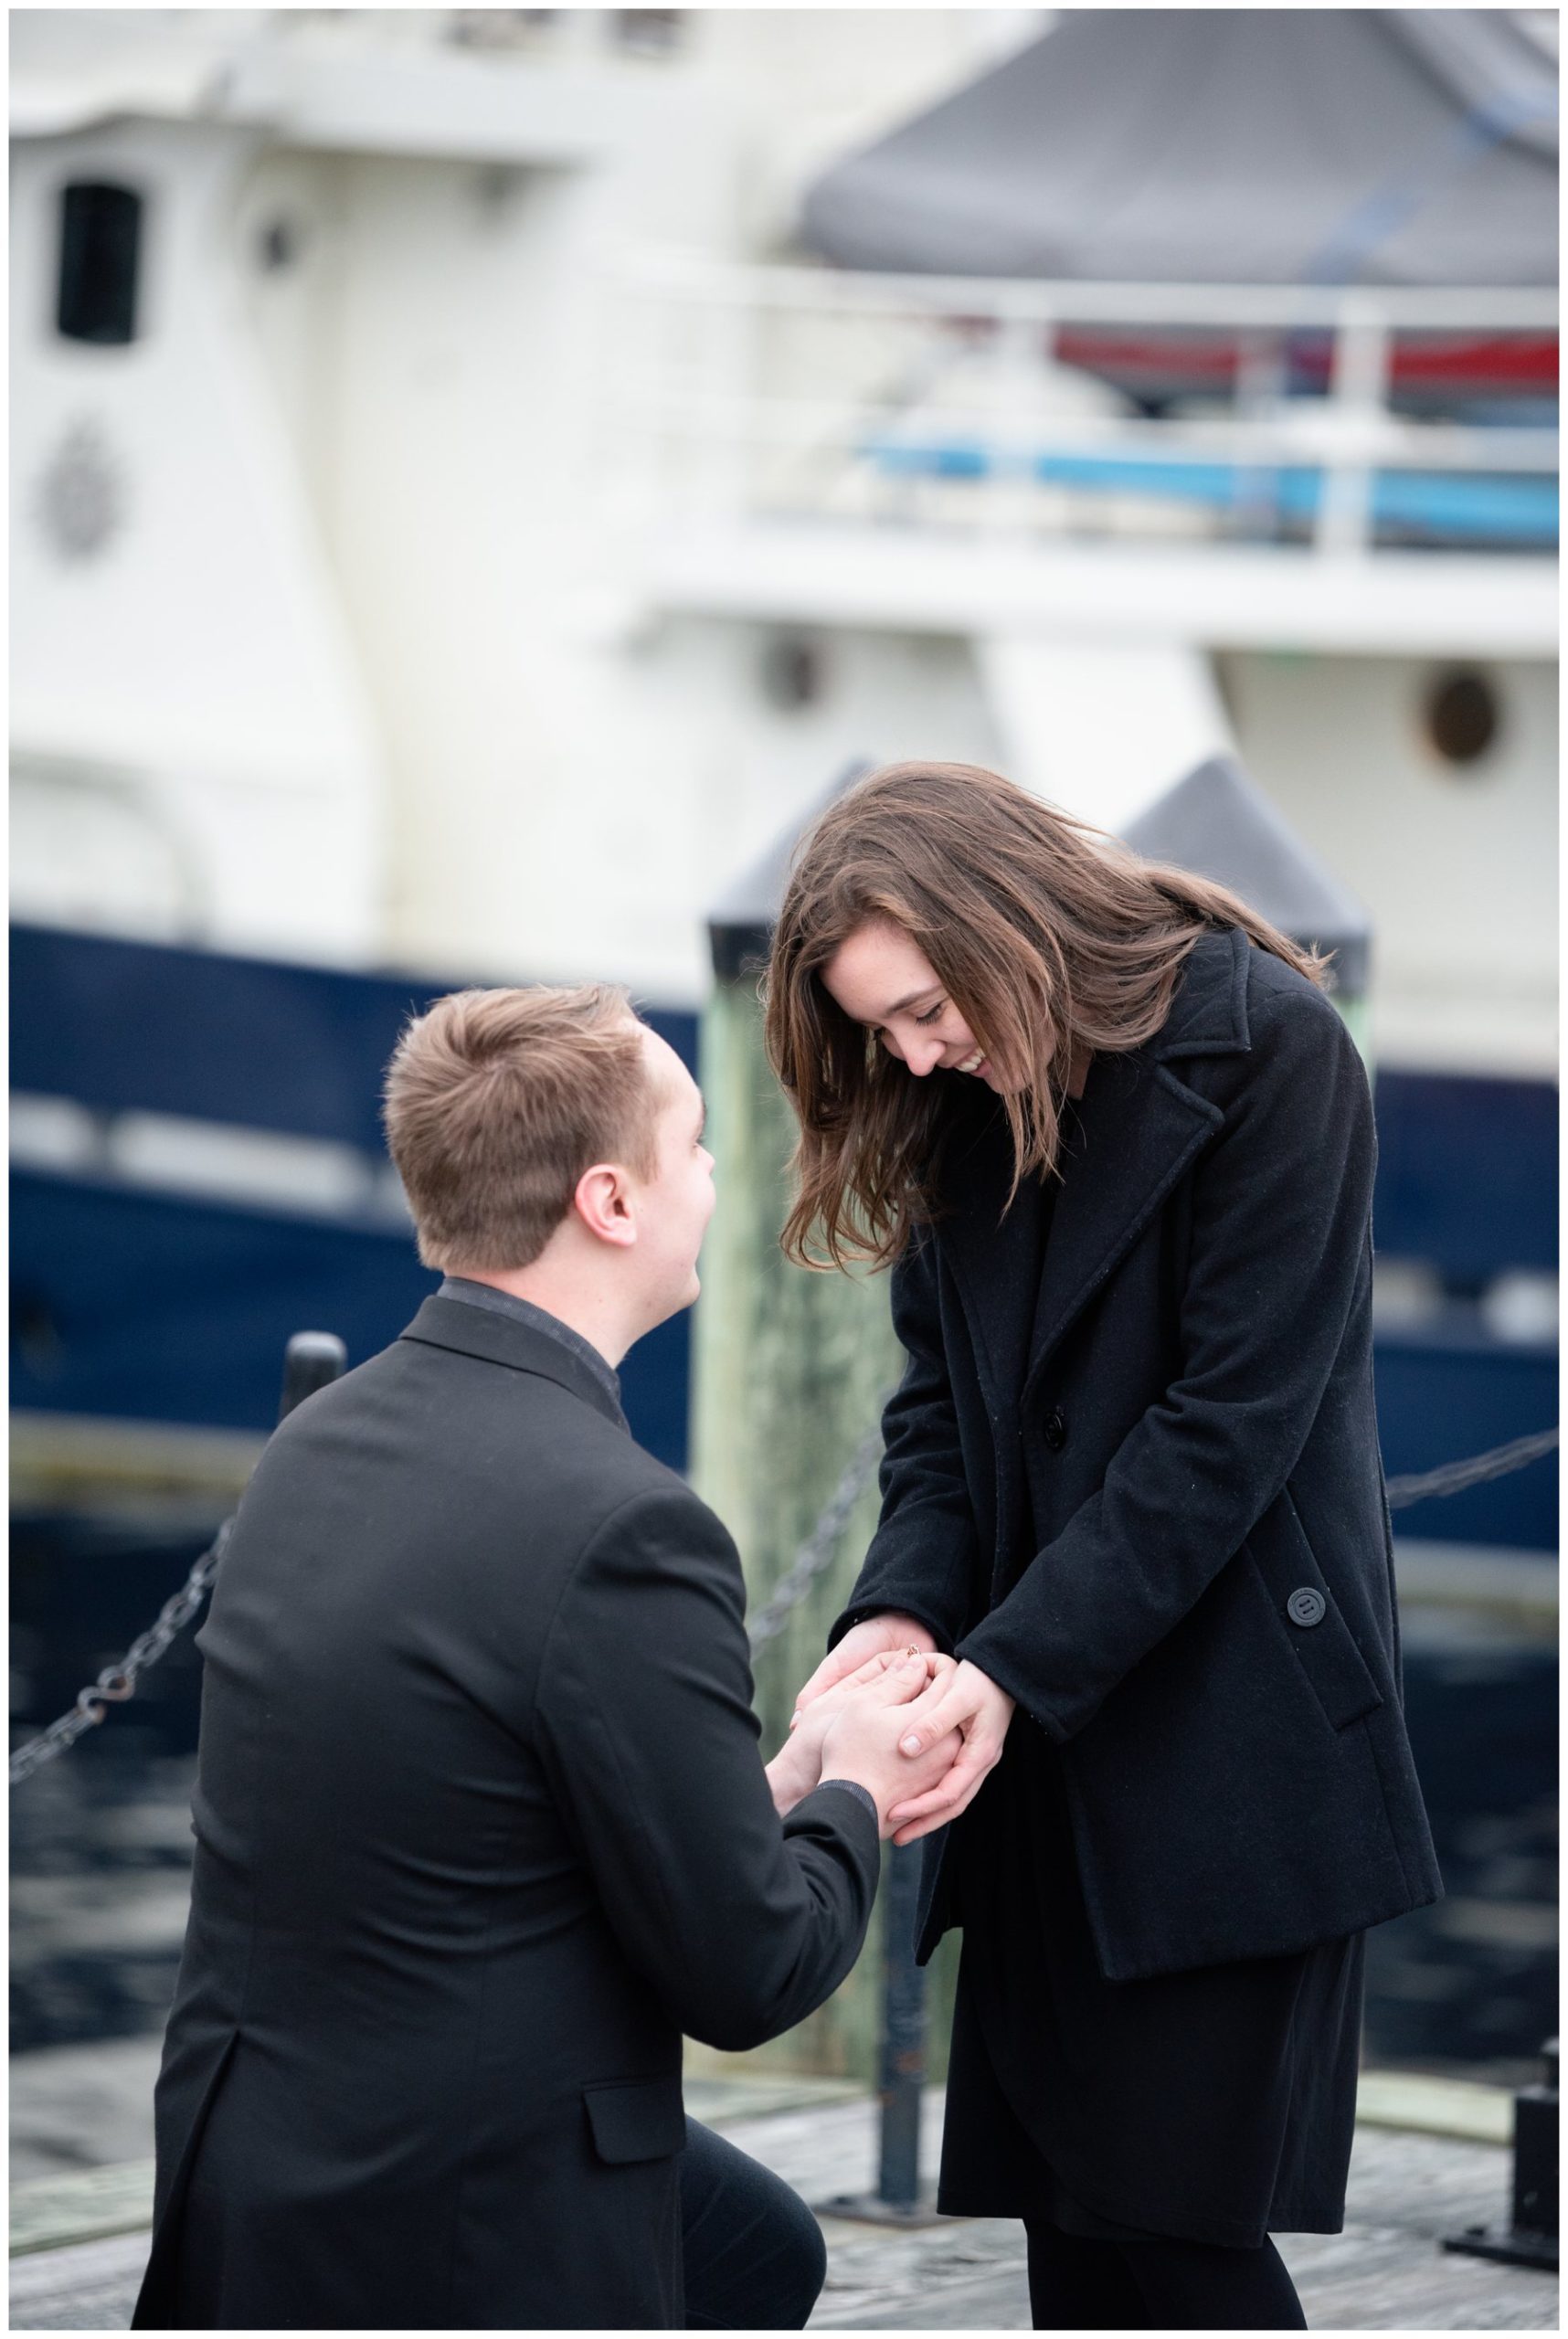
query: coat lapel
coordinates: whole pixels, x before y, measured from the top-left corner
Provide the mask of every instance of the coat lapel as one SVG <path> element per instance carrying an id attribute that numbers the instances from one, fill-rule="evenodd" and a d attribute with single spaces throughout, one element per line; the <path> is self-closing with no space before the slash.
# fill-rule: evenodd
<path id="1" fill-rule="evenodd" d="M 1181 1059 L 1247 1048 L 1245 934 L 1233 930 L 1205 936 L 1192 953 L 1166 1025 L 1155 1039 L 1126 1055 L 1097 1057 L 1090 1065 L 1037 1287 L 1029 1290 L 1020 1212 L 1001 1218 L 1012 1161 L 1005 1122 L 996 1111 L 983 1117 L 978 1136 L 957 1148 L 946 1180 L 957 1207 L 940 1224 L 939 1244 L 954 1272 L 983 1375 L 991 1417 L 998 1420 L 1018 1390 L 1004 1383 L 1023 1357 L 1022 1398 L 1026 1404 L 1043 1371 L 1069 1328 L 1114 1269 L 1224 1117 L 1218 1107 L 1187 1085 L 1171 1066 Z"/>
<path id="2" fill-rule="evenodd" d="M 1039 1376 L 1067 1329 L 1132 1244 L 1224 1117 L 1219 1109 L 1140 1053 L 1101 1059 L 1092 1065 L 1080 1106 L 1073 1151 L 1063 1161 L 1065 1175 L 1042 1274 L 1022 1394 L 1027 1405 Z"/>
<path id="3" fill-rule="evenodd" d="M 980 1134 L 957 1149 L 948 1169 L 949 1190 L 961 1198 L 953 1215 L 940 1222 L 939 1248 L 951 1265 L 962 1300 L 991 1424 L 997 1426 L 1015 1402 L 1027 1366 L 1029 1337 L 1039 1289 L 1025 1212 L 1016 1209 L 1001 1215 L 1012 1179 L 1012 1149 L 1004 1117 L 988 1095 L 980 1106 Z"/>

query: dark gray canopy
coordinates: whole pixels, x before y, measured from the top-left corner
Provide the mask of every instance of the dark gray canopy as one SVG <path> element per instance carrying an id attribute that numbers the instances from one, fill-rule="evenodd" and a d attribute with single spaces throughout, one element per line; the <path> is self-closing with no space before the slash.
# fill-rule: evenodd
<path id="1" fill-rule="evenodd" d="M 875 767 L 863 757 L 848 765 L 821 796 L 771 843 L 762 856 L 726 887 L 708 913 L 709 939 L 715 974 L 722 980 L 759 970 L 768 954 L 796 848 L 831 804 Z"/>
<path id="2" fill-rule="evenodd" d="M 1123 841 L 1146 859 L 1168 863 L 1230 887 L 1251 907 L 1293 939 L 1334 952 L 1334 989 L 1343 998 L 1361 997 L 1367 986 L 1372 923 L 1364 907 L 1319 862 L 1234 758 L 1217 756 L 1200 765 L 1122 831 Z"/>
<path id="3" fill-rule="evenodd" d="M 1346 996 L 1361 996 L 1366 988 L 1371 926 L 1365 908 L 1315 857 L 1234 759 L 1218 756 L 1199 766 L 1172 787 L 1123 831 L 1124 841 L 1146 858 L 1166 862 L 1227 885 L 1294 939 L 1335 951 L 1336 988 Z M 829 806 L 874 767 L 870 760 L 859 760 L 846 767 L 823 792 L 712 905 L 708 920 L 714 969 L 722 981 L 759 970 L 766 959 L 796 847 Z"/>
<path id="4" fill-rule="evenodd" d="M 801 230 L 808 245 L 842 266 L 897 271 L 1135 281 L 1526 286 L 1557 283 L 1557 77 L 1554 60 L 1507 12 L 1484 10 L 1067 10 L 1043 37 L 940 104 L 826 173 L 807 196 Z"/>

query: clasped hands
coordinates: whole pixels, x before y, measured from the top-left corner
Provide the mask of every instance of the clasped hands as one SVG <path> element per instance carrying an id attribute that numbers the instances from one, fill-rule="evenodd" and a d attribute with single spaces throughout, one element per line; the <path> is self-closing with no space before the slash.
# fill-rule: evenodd
<path id="1" fill-rule="evenodd" d="M 854 1626 L 805 1683 L 797 1699 L 790 1737 L 768 1770 L 776 1805 L 782 1813 L 825 1777 L 851 1778 L 866 1786 L 877 1804 L 882 1833 L 903 1846 L 948 1823 L 967 1807 L 1001 1755 L 1014 1708 L 1014 1699 L 977 1667 L 939 1654 L 928 1628 L 908 1616 L 885 1613 Z"/>

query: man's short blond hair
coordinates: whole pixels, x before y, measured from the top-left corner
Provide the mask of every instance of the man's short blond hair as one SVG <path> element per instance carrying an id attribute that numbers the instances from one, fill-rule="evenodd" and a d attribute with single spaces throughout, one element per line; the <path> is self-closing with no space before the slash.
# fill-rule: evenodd
<path id="1" fill-rule="evenodd" d="M 387 1139 L 414 1218 L 421 1263 L 448 1272 L 507 1271 L 533 1264 L 569 1211 L 578 1180 L 595 1163 L 613 1160 L 644 1179 L 654 1173 L 657 1122 L 662 1098 L 643 1057 L 643 1031 L 620 986 L 471 989 L 443 997 L 406 1027 L 388 1067 L 383 1093 Z"/>

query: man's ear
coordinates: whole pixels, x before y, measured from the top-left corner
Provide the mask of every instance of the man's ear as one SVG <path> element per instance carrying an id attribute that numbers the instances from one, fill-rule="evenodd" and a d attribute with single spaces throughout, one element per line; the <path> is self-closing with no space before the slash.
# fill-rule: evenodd
<path id="1" fill-rule="evenodd" d="M 573 1195 L 573 1207 L 587 1231 L 597 1240 L 620 1247 L 629 1247 L 636 1241 L 636 1222 L 631 1204 L 630 1181 L 625 1171 L 615 1164 L 602 1163 L 592 1166 L 580 1176 Z"/>

